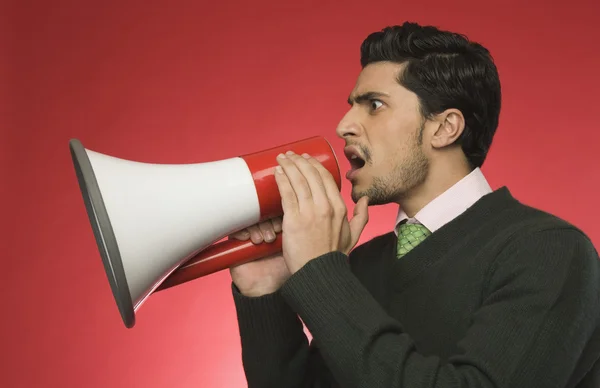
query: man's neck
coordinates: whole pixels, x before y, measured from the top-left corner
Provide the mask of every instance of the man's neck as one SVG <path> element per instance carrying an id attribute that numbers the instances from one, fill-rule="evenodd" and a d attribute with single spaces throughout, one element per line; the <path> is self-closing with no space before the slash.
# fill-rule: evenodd
<path id="1" fill-rule="evenodd" d="M 397 202 L 409 217 L 413 217 L 428 204 L 468 175 L 472 170 L 466 166 L 454 166 L 450 168 L 436 168 L 432 165 L 429 171 L 428 175 L 423 183 L 412 190 Z"/>

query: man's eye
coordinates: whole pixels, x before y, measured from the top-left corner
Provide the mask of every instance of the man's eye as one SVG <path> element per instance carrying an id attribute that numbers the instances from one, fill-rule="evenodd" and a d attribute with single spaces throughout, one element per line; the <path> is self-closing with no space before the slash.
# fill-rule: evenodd
<path id="1" fill-rule="evenodd" d="M 381 106 L 383 105 L 381 101 L 377 100 L 371 100 L 371 106 L 372 110 L 376 110 Z"/>

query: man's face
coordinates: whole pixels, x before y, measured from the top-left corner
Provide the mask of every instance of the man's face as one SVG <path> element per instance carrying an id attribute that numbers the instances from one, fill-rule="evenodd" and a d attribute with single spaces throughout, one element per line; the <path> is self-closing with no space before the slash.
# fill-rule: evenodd
<path id="1" fill-rule="evenodd" d="M 376 205 L 397 202 L 407 194 L 410 190 L 424 182 L 428 172 L 429 164 L 422 148 L 422 133 L 421 128 L 425 125 L 419 110 L 418 96 L 398 84 L 396 80 L 402 65 L 381 62 L 368 65 L 361 72 L 349 98 L 351 108 L 341 120 L 336 131 L 346 142 L 345 154 L 349 158 L 352 167 L 347 176 L 352 184 L 352 198 L 355 203 L 363 196 L 369 196 L 369 205 Z"/>

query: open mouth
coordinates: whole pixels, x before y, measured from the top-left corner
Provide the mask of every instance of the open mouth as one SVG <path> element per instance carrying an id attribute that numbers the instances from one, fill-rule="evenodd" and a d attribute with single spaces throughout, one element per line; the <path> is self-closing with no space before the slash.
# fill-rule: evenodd
<path id="1" fill-rule="evenodd" d="M 350 160 L 351 167 L 353 170 L 357 170 L 365 166 L 365 161 L 359 157 L 357 156 L 353 156 Z"/>
<path id="2" fill-rule="evenodd" d="M 345 154 L 350 163 L 352 171 L 357 170 L 363 167 L 364 167 L 365 163 L 364 159 L 354 150 L 352 149 L 347 149 L 346 151 L 345 149 Z"/>

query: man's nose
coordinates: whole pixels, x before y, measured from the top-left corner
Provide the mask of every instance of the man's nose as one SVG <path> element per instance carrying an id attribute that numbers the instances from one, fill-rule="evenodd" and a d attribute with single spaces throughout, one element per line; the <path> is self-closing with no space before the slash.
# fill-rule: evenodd
<path id="1" fill-rule="evenodd" d="M 360 136 L 361 128 L 357 121 L 348 113 L 340 122 L 337 127 L 336 133 L 340 138 L 344 139 L 349 137 Z"/>

